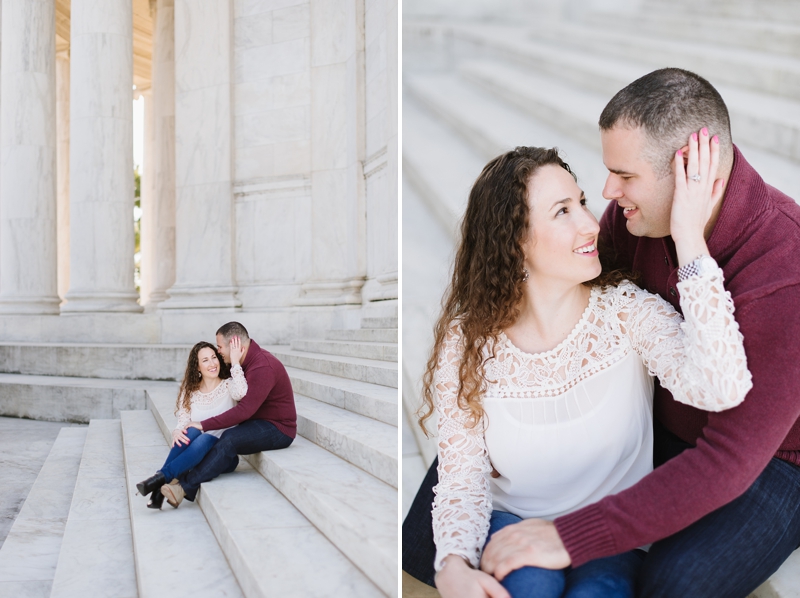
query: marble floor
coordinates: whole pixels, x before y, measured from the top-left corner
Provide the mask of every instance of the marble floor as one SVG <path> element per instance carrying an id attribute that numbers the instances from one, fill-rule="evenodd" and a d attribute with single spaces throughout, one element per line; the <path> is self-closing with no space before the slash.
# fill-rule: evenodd
<path id="1" fill-rule="evenodd" d="M 46 422 L 14 418 L 0 417 L 0 545 L 1 547 L 44 462 L 61 428 L 67 426 L 78 426 L 81 424 L 70 424 L 55 422 Z"/>

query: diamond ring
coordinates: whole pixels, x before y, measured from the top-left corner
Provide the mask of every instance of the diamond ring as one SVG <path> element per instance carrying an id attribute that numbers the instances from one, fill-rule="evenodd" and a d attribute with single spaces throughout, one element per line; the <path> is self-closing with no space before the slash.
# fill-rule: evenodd
<path id="1" fill-rule="evenodd" d="M 689 179 L 699 183 L 701 181 L 701 177 L 700 174 L 694 174 L 696 175 L 689 176 Z"/>

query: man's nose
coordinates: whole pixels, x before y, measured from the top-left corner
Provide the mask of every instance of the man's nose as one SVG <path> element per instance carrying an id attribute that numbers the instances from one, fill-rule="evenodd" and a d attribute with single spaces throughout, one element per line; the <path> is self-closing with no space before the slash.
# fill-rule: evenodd
<path id="1" fill-rule="evenodd" d="M 614 173 L 610 173 L 607 178 L 605 185 L 602 192 L 603 197 L 608 200 L 613 200 L 621 198 L 623 196 L 619 182 L 620 182 L 620 177 Z"/>

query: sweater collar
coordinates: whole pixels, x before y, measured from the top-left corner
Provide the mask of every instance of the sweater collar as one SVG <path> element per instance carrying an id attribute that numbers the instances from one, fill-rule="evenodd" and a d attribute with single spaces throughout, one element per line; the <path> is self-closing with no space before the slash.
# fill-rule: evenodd
<path id="1" fill-rule="evenodd" d="M 251 364 L 255 358 L 256 354 L 261 351 L 260 346 L 252 339 L 250 339 L 250 344 L 246 355 L 242 365 L 243 370 L 248 368 L 247 367 Z"/>
<path id="2" fill-rule="evenodd" d="M 762 214 L 768 208 L 768 189 L 766 184 L 744 157 L 738 148 L 734 145 L 734 162 L 720 212 L 708 242 L 709 252 L 718 261 L 726 262 L 747 240 Z"/>

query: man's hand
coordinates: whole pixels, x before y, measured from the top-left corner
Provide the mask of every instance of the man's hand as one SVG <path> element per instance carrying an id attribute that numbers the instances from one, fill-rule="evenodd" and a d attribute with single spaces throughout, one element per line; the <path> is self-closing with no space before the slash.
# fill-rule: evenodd
<path id="1" fill-rule="evenodd" d="M 189 427 L 191 427 L 195 428 L 201 431 L 202 432 L 203 430 L 202 423 L 193 421 L 189 423 L 184 431 L 185 434 Z"/>
<path id="2" fill-rule="evenodd" d="M 554 570 L 565 568 L 571 564 L 571 559 L 553 523 L 549 521 L 537 519 L 527 519 L 518 523 L 507 526 L 494 534 L 484 551 L 481 563 L 482 570 L 500 580 L 513 571 L 529 565 Z"/>
<path id="3" fill-rule="evenodd" d="M 481 571 L 470 568 L 464 559 L 456 555 L 450 555 L 444 559 L 445 566 L 436 574 L 435 580 L 436 586 L 442 598 L 511 598 L 509 593 L 504 589 L 496 579 Z"/>

